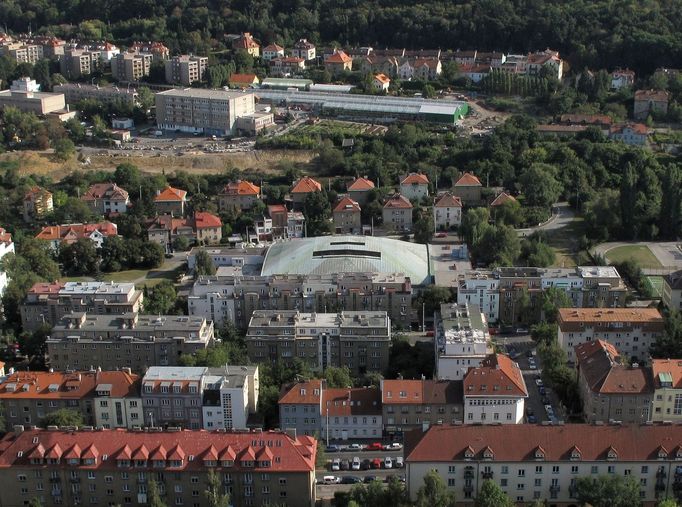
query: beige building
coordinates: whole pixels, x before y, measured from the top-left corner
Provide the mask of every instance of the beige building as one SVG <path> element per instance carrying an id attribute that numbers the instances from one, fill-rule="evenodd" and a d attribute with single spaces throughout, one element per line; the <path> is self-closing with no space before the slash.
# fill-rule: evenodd
<path id="1" fill-rule="evenodd" d="M 0 383 L 0 403 L 8 427 L 18 424 L 39 425 L 44 417 L 60 409 L 67 409 L 79 412 L 83 417 L 85 424 L 110 428 L 130 428 L 143 425 L 142 403 L 140 397 L 140 377 L 125 370 L 113 371 L 103 371 L 99 370 L 67 372 L 20 372 L 12 373 Z"/>
<path id="2" fill-rule="evenodd" d="M 400 194 L 396 194 L 388 198 L 382 210 L 383 221 L 383 225 L 386 230 L 398 232 L 410 232 L 412 229 L 412 221 L 413 207 L 410 201 L 405 197 Z"/>
<path id="3" fill-rule="evenodd" d="M 670 95 L 668 91 L 654 90 L 636 90 L 634 98 L 634 108 L 633 113 L 635 120 L 646 120 L 650 114 L 662 116 L 667 114 Z"/>
<path id="4" fill-rule="evenodd" d="M 222 192 L 218 197 L 220 210 L 230 210 L 241 211 L 251 209 L 260 198 L 260 187 L 246 180 L 238 180 L 229 183 L 225 186 Z"/>
<path id="5" fill-rule="evenodd" d="M 34 331 L 45 325 L 54 326 L 66 315 L 72 312 L 85 312 L 102 315 L 119 315 L 142 310 L 143 292 L 135 288 L 134 283 L 94 282 L 38 282 L 31 287 L 20 307 L 22 327 L 25 331 Z"/>
<path id="6" fill-rule="evenodd" d="M 128 367 L 137 372 L 143 371 L 151 365 L 168 366 L 177 365 L 179 357 L 183 354 L 192 354 L 199 350 L 207 348 L 214 341 L 214 330 L 213 323 L 202 318 L 181 316 L 140 315 L 136 313 L 130 313 L 117 316 L 107 315 L 89 315 L 83 312 L 67 314 L 52 330 L 47 340 L 47 353 L 49 357 L 49 363 L 53 368 L 61 370 L 82 368 L 97 365 L 107 369 L 112 369 Z"/>
<path id="7" fill-rule="evenodd" d="M 237 51 L 242 50 L 247 52 L 250 55 L 255 58 L 260 56 L 260 46 L 254 39 L 252 35 L 248 32 L 244 32 L 237 38 L 232 42 L 232 50 Z"/>
<path id="8" fill-rule="evenodd" d="M 653 388 L 652 379 L 649 371 L 643 367 L 625 364 L 614 346 L 602 340 L 596 340 L 583 343 L 575 347 L 576 366 L 579 390 L 583 405 L 583 413 L 587 422 L 603 421 L 601 422 L 618 421 L 625 423 L 643 423 L 649 420 Z"/>
<path id="9" fill-rule="evenodd" d="M 3 438 L 1 444 L 6 451 L 0 457 L 0 499 L 4 507 L 21 507 L 34 498 L 38 498 L 45 507 L 85 505 L 148 505 L 149 482 L 155 481 L 165 504 L 177 506 L 199 506 L 207 504 L 205 493 L 210 472 L 217 474 L 220 483 L 219 494 L 229 493 L 231 506 L 242 507 L 282 504 L 292 507 L 314 507 L 316 502 L 315 467 L 317 442 L 313 437 L 289 435 L 285 432 L 267 431 L 259 433 L 170 429 L 166 431 L 159 429 L 147 431 L 97 430 L 87 427 L 76 430 L 52 428 L 41 430 L 18 426 Z"/>
<path id="10" fill-rule="evenodd" d="M 91 99 L 107 103 L 122 102 L 130 106 L 135 106 L 138 102 L 138 94 L 136 90 L 131 88 L 119 88 L 115 86 L 102 86 L 83 83 L 66 83 L 53 86 L 54 93 L 63 93 L 67 104 L 74 104 L 85 99 Z"/>
<path id="11" fill-rule="evenodd" d="M 292 56 L 305 59 L 306 61 L 310 61 L 316 58 L 316 46 L 305 39 L 301 39 L 295 43 L 291 51 Z"/>
<path id="12" fill-rule="evenodd" d="M 60 69 L 61 74 L 68 79 L 77 79 L 84 76 L 88 76 L 98 69 L 100 65 L 101 51 L 92 51 L 84 49 L 65 49 L 64 54 L 59 57 Z"/>
<path id="13" fill-rule="evenodd" d="M 302 209 L 305 200 L 308 194 L 321 191 L 322 187 L 320 183 L 314 179 L 308 176 L 304 176 L 294 183 L 290 191 L 291 198 L 294 205 L 297 209 Z"/>
<path id="14" fill-rule="evenodd" d="M 665 305 L 671 310 L 682 311 L 682 270 L 680 270 L 669 274 L 663 277 L 662 299 Z"/>
<path id="15" fill-rule="evenodd" d="M 126 213 L 131 203 L 128 192 L 114 183 L 97 183 L 90 186 L 81 199 L 87 203 L 94 213 L 105 215 Z"/>
<path id="16" fill-rule="evenodd" d="M 116 81 L 138 82 L 143 76 L 148 76 L 151 68 L 151 64 L 155 56 L 151 53 L 136 53 L 126 52 L 117 55 L 111 59 L 111 66 L 112 76 Z"/>
<path id="17" fill-rule="evenodd" d="M 43 58 L 43 46 L 38 44 L 27 43 L 16 41 L 18 42 L 10 42 L 0 45 L 0 56 L 6 56 L 16 61 L 17 64 L 22 63 L 27 63 L 34 64 L 39 60 Z"/>
<path id="18" fill-rule="evenodd" d="M 38 115 L 44 115 L 54 112 L 64 110 L 66 106 L 64 94 L 58 93 L 50 93 L 37 91 L 39 87 L 36 85 L 35 81 L 28 78 L 23 78 L 13 82 L 11 89 L 0 91 L 0 109 L 7 107 L 14 107 L 24 112 L 32 112 Z"/>
<path id="19" fill-rule="evenodd" d="M 258 310 L 253 312 L 246 335 L 246 341 L 249 359 L 255 362 L 289 365 L 297 358 L 306 362 L 314 369 L 322 371 L 329 366 L 339 367 L 344 366 L 348 367 L 353 375 L 361 375 L 368 371 L 382 372 L 387 368 L 391 341 L 391 328 L 390 319 L 385 311 L 345 311 L 338 313 L 304 313 L 294 310 Z"/>
<path id="20" fill-rule="evenodd" d="M 184 216 L 185 206 L 187 202 L 187 191 L 169 186 L 162 191 L 157 191 L 157 194 L 154 198 L 154 207 L 158 214 L 169 214 L 173 216 Z"/>
<path id="21" fill-rule="evenodd" d="M 23 203 L 23 218 L 25 222 L 30 222 L 35 219 L 40 219 L 53 210 L 53 198 L 52 193 L 42 187 L 34 186 L 25 195 Z"/>
<path id="22" fill-rule="evenodd" d="M 205 71 L 208 63 L 208 58 L 192 55 L 181 55 L 173 57 L 165 62 L 165 79 L 168 84 L 178 84 L 188 86 L 195 82 L 203 80 Z"/>
<path id="23" fill-rule="evenodd" d="M 454 196 L 459 197 L 464 204 L 471 205 L 476 205 L 481 203 L 481 195 L 482 185 L 479 179 L 471 173 L 465 172 L 455 183 L 452 192 Z"/>
<path id="24" fill-rule="evenodd" d="M 333 210 L 333 220 L 334 232 L 337 234 L 361 234 L 362 230 L 361 209 L 359 204 L 348 197 L 343 197 L 338 203 Z"/>
<path id="25" fill-rule="evenodd" d="M 324 64 L 325 69 L 333 75 L 337 75 L 347 71 L 351 71 L 353 62 L 352 58 L 343 51 L 341 50 L 337 50 L 325 59 Z"/>
<path id="26" fill-rule="evenodd" d="M 665 421 L 672 421 L 678 423 L 682 420 L 682 360 L 676 359 L 653 359 L 651 365 L 653 377 L 654 391 L 651 414 L 650 420 L 658 422 Z"/>
<path id="27" fill-rule="evenodd" d="M 231 135 L 235 132 L 235 124 L 238 118 L 251 115 L 255 112 L 255 105 L 254 94 L 250 92 L 197 89 L 187 89 L 168 90 L 156 94 L 157 125 L 160 129 L 171 130 L 176 130 L 222 136 Z"/>

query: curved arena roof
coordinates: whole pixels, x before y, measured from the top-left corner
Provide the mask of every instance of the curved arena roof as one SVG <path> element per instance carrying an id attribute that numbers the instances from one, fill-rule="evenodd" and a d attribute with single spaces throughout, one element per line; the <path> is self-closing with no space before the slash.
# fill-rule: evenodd
<path id="1" fill-rule="evenodd" d="M 410 277 L 413 284 L 417 285 L 429 283 L 429 266 L 427 246 L 383 237 L 345 235 L 335 235 L 291 240 L 273 244 L 267 252 L 262 269 L 262 275 L 286 274 L 328 274 L 354 272 L 402 273 Z"/>

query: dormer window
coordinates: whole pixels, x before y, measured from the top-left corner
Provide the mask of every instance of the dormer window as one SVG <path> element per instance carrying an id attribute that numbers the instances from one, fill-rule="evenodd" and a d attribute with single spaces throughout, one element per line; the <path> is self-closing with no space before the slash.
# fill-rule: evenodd
<path id="1" fill-rule="evenodd" d="M 571 453 L 570 459 L 575 461 L 576 460 L 581 460 L 581 453 L 576 449 L 574 449 Z"/>
<path id="2" fill-rule="evenodd" d="M 170 465 L 168 465 L 172 468 L 177 468 L 182 467 L 182 460 L 170 460 Z"/>
<path id="3" fill-rule="evenodd" d="M 254 461 L 242 461 L 241 464 L 242 467 L 250 468 L 254 467 Z"/>
<path id="4" fill-rule="evenodd" d="M 67 460 L 67 464 L 69 465 L 76 466 L 80 464 L 80 459 L 78 458 L 71 458 Z"/>
<path id="5" fill-rule="evenodd" d="M 204 460 L 204 465 L 208 467 L 216 467 L 217 465 L 217 461 L 213 460 Z"/>
<path id="6" fill-rule="evenodd" d="M 221 460 L 221 462 L 220 462 L 222 467 L 233 467 L 234 465 L 234 461 L 232 460 Z"/>
<path id="7" fill-rule="evenodd" d="M 259 467 L 263 467 L 267 468 L 271 467 L 271 462 L 272 461 L 267 460 L 259 462 Z"/>
<path id="8" fill-rule="evenodd" d="M 146 467 L 147 465 L 147 461 L 145 460 L 135 460 L 135 467 Z"/>
<path id="9" fill-rule="evenodd" d="M 607 453 L 607 460 L 616 460 L 618 457 L 617 451 L 612 447 L 610 447 Z"/>
<path id="10" fill-rule="evenodd" d="M 152 462 L 152 466 L 155 468 L 164 468 L 165 466 L 165 460 L 153 460 Z"/>
<path id="11" fill-rule="evenodd" d="M 658 459 L 667 459 L 668 455 L 668 453 L 666 449 L 664 447 L 660 446 L 658 450 Z"/>
<path id="12" fill-rule="evenodd" d="M 173 387 L 173 392 L 177 394 L 181 392 L 181 386 L 177 385 L 176 385 L 174 386 Z"/>
<path id="13" fill-rule="evenodd" d="M 117 462 L 119 468 L 125 468 L 130 467 L 130 461 L 128 460 L 118 460 L 118 464 Z"/>
<path id="14" fill-rule="evenodd" d="M 83 465 L 90 466 L 94 465 L 96 464 L 96 460 L 93 458 L 87 458 L 83 459 Z"/>
<path id="15" fill-rule="evenodd" d="M 465 450 L 464 457 L 465 455 L 465 459 L 473 459 L 474 455 L 474 452 L 472 448 L 470 447 L 469 447 Z"/>

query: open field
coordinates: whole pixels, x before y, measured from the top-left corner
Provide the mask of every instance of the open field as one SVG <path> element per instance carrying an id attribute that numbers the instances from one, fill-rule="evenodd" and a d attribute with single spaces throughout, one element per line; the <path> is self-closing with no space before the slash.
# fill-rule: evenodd
<path id="1" fill-rule="evenodd" d="M 335 133 L 339 133 L 345 136 L 352 137 L 363 134 L 374 135 L 383 135 L 387 130 L 386 126 L 372 125 L 364 123 L 351 122 L 332 120 L 321 120 L 313 124 L 304 124 L 292 130 L 290 134 L 294 133 L 308 135 L 329 135 Z"/>
<path id="2" fill-rule="evenodd" d="M 606 252 L 606 257 L 610 263 L 620 263 L 629 259 L 633 260 L 642 268 L 660 268 L 663 266 L 646 245 L 623 245 L 611 249 Z"/>
<path id="3" fill-rule="evenodd" d="M 132 282 L 139 286 L 143 286 L 151 287 L 165 280 L 176 282 L 179 276 L 185 273 L 182 265 L 169 269 L 160 268 L 148 270 L 129 270 L 111 273 L 105 273 L 101 276 L 103 281 L 125 282 Z M 61 281 L 94 281 L 93 277 L 64 277 Z"/>

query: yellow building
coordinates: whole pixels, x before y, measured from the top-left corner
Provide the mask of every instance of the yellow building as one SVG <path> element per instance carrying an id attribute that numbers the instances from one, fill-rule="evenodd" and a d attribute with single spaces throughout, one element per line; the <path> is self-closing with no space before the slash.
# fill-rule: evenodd
<path id="1" fill-rule="evenodd" d="M 678 359 L 654 359 L 652 362 L 652 371 L 655 389 L 652 404 L 651 421 L 674 421 L 678 422 L 682 421 L 682 360 Z"/>

